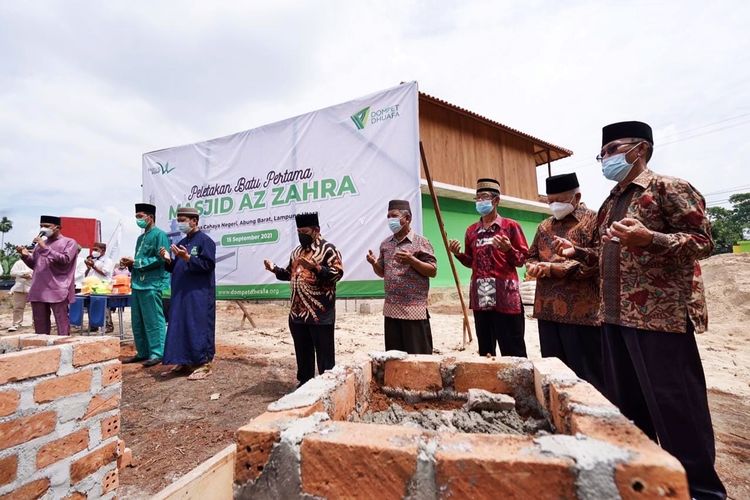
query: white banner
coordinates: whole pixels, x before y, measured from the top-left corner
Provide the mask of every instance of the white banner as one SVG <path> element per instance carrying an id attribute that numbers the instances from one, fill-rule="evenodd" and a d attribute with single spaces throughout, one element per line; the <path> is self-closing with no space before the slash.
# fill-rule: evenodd
<path id="1" fill-rule="evenodd" d="M 387 202 L 391 199 L 407 199 L 411 205 L 414 229 L 421 233 L 421 211 L 417 83 L 411 82 L 355 100 L 247 131 L 208 141 L 143 154 L 143 198 L 157 206 L 157 225 L 168 232 L 173 241 L 180 239 L 175 220 L 178 206 L 191 206 L 199 209 L 201 228 L 217 242 L 217 297 L 222 298 L 278 298 L 288 296 L 288 286 L 279 284 L 273 275 L 264 269 L 263 259 L 267 258 L 283 267 L 287 265 L 290 253 L 298 243 L 294 215 L 305 212 L 318 212 L 322 237 L 334 244 L 342 253 L 345 275 L 339 287 L 339 296 L 361 296 L 382 294 L 382 285 L 365 259 L 368 248 L 377 253 L 379 243 L 390 233 L 386 220 Z"/>

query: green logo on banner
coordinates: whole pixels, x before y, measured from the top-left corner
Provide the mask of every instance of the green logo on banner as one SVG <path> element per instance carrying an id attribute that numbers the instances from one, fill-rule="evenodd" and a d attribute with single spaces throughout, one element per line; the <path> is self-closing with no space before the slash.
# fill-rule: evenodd
<path id="1" fill-rule="evenodd" d="M 364 108 L 351 116 L 352 121 L 354 122 L 358 130 L 362 130 L 366 125 L 369 116 L 370 108 L 369 106 Z"/>

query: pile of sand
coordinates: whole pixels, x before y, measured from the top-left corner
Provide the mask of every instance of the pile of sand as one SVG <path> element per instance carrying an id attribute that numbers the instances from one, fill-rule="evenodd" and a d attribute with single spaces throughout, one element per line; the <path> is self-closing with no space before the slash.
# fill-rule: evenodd
<path id="1" fill-rule="evenodd" d="M 710 323 L 739 324 L 750 321 L 750 254 L 726 254 L 716 255 L 700 262 L 703 274 L 709 313 Z"/>

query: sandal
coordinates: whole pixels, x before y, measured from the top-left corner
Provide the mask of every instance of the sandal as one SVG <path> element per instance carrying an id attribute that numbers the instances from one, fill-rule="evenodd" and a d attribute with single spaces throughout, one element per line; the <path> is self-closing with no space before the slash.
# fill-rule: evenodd
<path id="1" fill-rule="evenodd" d="M 194 381 L 197 380 L 203 380 L 212 374 L 212 372 L 210 364 L 204 364 L 195 369 L 186 379 Z"/>
<path id="2" fill-rule="evenodd" d="M 174 375 L 179 375 L 185 372 L 189 369 L 189 367 L 185 365 L 176 365 L 169 370 L 168 370 L 162 373 L 161 374 L 162 377 L 166 377 Z"/>

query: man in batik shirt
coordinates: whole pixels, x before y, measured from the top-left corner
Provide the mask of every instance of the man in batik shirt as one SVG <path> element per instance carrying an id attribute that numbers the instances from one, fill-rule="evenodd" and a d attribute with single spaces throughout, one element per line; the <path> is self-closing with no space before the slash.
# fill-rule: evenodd
<path id="1" fill-rule="evenodd" d="M 602 321 L 605 395 L 613 402 L 648 435 L 681 462 L 687 473 L 691 496 L 695 498 L 725 498 L 726 492 L 715 470 L 715 442 L 707 399 L 705 378 L 694 333 L 706 331 L 707 313 L 699 260 L 710 255 L 714 246 L 703 196 L 689 183 L 681 179 L 657 174 L 646 167 L 653 151 L 652 129 L 643 122 L 619 122 L 604 127 L 600 157 L 604 177 L 617 183 L 599 210 L 595 238 L 596 248 L 579 247 L 564 239 L 557 240 L 557 253 L 585 262 L 600 264 L 600 317 Z"/>
<path id="2" fill-rule="evenodd" d="M 269 260 L 264 261 L 265 268 L 274 274 L 278 280 L 291 281 L 291 307 L 289 317 L 289 326 L 293 339 L 297 364 L 297 377 L 300 386 L 315 376 L 316 358 L 319 375 L 335 366 L 335 346 L 334 339 L 336 284 L 344 274 L 341 255 L 334 245 L 321 237 L 318 213 L 306 213 L 296 215 L 296 225 L 300 245 L 293 250 L 288 265 L 284 268 L 276 266 Z"/>
<path id="3" fill-rule="evenodd" d="M 575 173 L 567 173 L 546 178 L 546 192 L 552 216 L 540 224 L 529 251 L 529 257 L 526 262 L 528 276 L 536 279 L 536 291 L 534 305 L 534 316 L 538 322 L 540 346 L 542 357 L 557 357 L 573 370 L 577 375 L 602 389 L 601 332 L 597 316 L 599 299 L 598 267 L 585 265 L 577 261 L 557 255 L 553 248 L 555 237 L 565 238 L 580 246 L 590 246 L 596 223 L 596 212 L 589 209 L 582 203 L 578 179 Z"/>
<path id="4" fill-rule="evenodd" d="M 387 216 L 389 228 L 394 234 L 381 243 L 378 257 L 370 250 L 367 256 L 368 261 L 377 275 L 384 278 L 385 298 L 383 312 L 384 316 L 385 350 L 398 350 L 413 354 L 432 354 L 433 345 L 427 305 L 429 288 L 429 279 L 436 275 L 437 270 L 433 247 L 427 239 L 413 231 L 411 227 L 412 216 L 409 203 L 405 200 L 390 200 L 388 207 Z"/>
<path id="5" fill-rule="evenodd" d="M 472 269 L 470 288 L 470 306 L 473 312 L 480 356 L 496 356 L 496 342 L 503 356 L 514 356 L 527 357 L 524 339 L 525 326 L 516 267 L 523 266 L 528 254 L 528 246 L 520 225 L 514 220 L 499 216 L 497 209 L 500 199 L 500 186 L 497 180 L 484 178 L 478 180 L 475 201 L 480 220 L 467 228 L 465 236 L 465 245 L 463 253 L 457 240 L 450 240 L 449 249 L 464 266 Z"/>

